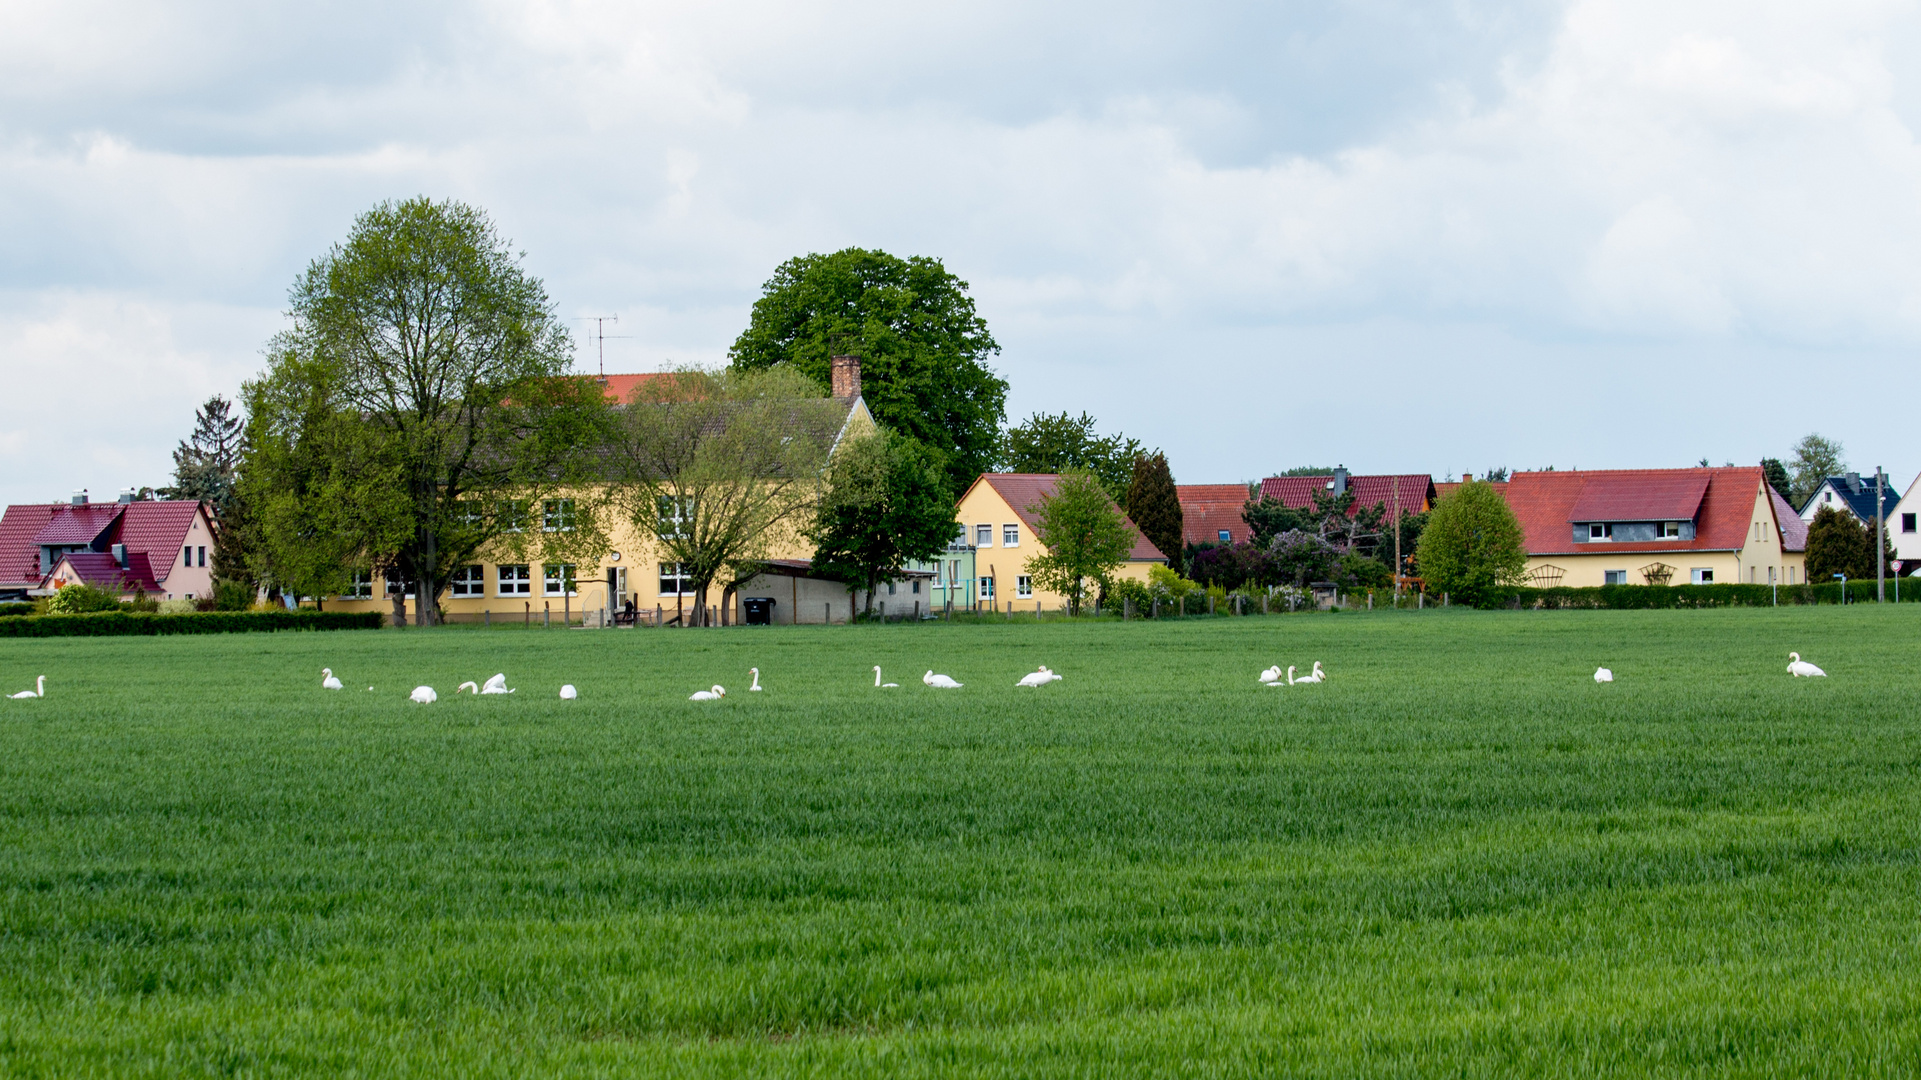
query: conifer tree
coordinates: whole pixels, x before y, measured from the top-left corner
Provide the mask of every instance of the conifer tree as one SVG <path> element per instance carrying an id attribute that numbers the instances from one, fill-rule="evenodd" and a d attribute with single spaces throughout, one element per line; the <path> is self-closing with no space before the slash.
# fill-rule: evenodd
<path id="1" fill-rule="evenodd" d="M 1182 568 L 1184 520 L 1176 486 L 1163 452 L 1138 455 L 1134 461 L 1132 479 L 1126 494 L 1126 509 L 1129 516 L 1147 539 L 1168 558 L 1171 566 L 1178 572 Z"/>

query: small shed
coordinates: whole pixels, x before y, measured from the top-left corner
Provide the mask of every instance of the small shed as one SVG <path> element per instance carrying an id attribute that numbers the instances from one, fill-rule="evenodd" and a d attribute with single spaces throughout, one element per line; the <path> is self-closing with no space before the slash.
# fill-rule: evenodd
<path id="1" fill-rule="evenodd" d="M 772 559 L 761 563 L 758 572 L 739 581 L 733 591 L 740 601 L 742 616 L 753 613 L 757 622 L 764 611 L 768 623 L 779 625 L 845 623 L 867 604 L 864 590 L 851 590 L 845 582 L 816 574 L 810 560 Z M 929 570 L 907 570 L 880 585 L 873 598 L 876 612 L 890 618 L 920 618 L 934 613 L 930 585 L 934 576 Z"/>

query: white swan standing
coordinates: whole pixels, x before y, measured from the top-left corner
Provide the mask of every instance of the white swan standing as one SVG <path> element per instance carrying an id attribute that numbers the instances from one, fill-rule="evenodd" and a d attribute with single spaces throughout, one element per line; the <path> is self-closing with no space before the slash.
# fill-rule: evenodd
<path id="1" fill-rule="evenodd" d="M 1259 681 L 1264 684 L 1273 684 L 1278 683 L 1282 676 L 1282 670 L 1279 665 L 1275 665 L 1262 671 L 1259 676 Z"/>
<path id="2" fill-rule="evenodd" d="M 504 673 L 499 673 L 485 681 L 479 692 L 483 694 L 511 694 L 515 690 L 508 689 L 505 684 L 506 680 Z"/>
<path id="3" fill-rule="evenodd" d="M 470 692 L 477 695 L 480 691 L 479 685 L 473 681 L 466 681 L 459 684 L 455 692 L 457 694 L 463 691 Z"/>
<path id="4" fill-rule="evenodd" d="M 759 692 L 763 689 L 759 684 L 758 679 L 759 673 L 757 668 L 750 668 L 750 673 L 753 677 L 753 683 L 748 689 L 752 692 Z"/>
<path id="5" fill-rule="evenodd" d="M 1037 688 L 1053 681 L 1061 681 L 1061 676 L 1042 665 L 1039 670 L 1022 678 L 1016 686 L 1024 687 Z"/>
<path id="6" fill-rule="evenodd" d="M 1826 672 L 1817 666 L 1801 660 L 1798 652 L 1790 652 L 1791 663 L 1787 667 L 1788 672 L 1795 677 L 1826 677 Z"/>
<path id="7" fill-rule="evenodd" d="M 15 699 L 44 698 L 45 675 L 37 677 L 36 689 L 19 692 L 9 696 Z"/>
<path id="8" fill-rule="evenodd" d="M 340 690 L 344 689 L 343 683 L 333 674 L 330 668 L 323 668 L 323 689 L 332 690 Z"/>
<path id="9" fill-rule="evenodd" d="M 1594 681 L 1598 683 L 1610 683 L 1615 680 L 1612 671 L 1605 667 L 1598 667 L 1593 676 Z"/>
<path id="10" fill-rule="evenodd" d="M 722 686 L 716 684 L 709 690 L 698 691 L 691 695 L 689 701 L 707 701 L 718 700 L 724 697 L 726 692 Z"/>
<path id="11" fill-rule="evenodd" d="M 943 674 L 937 674 L 930 670 L 923 676 L 923 684 L 933 688 L 960 688 L 964 685 Z"/>
<path id="12" fill-rule="evenodd" d="M 1322 669 L 1320 661 L 1315 661 L 1311 673 L 1296 679 L 1292 674 L 1295 669 L 1290 665 L 1289 672 L 1289 685 L 1297 684 L 1320 683 L 1326 680 L 1326 674 Z"/>
<path id="13" fill-rule="evenodd" d="M 881 681 L 882 677 L 881 669 L 878 665 L 874 667 L 875 680 L 874 684 L 876 688 L 898 688 L 898 683 L 884 683 Z"/>
<path id="14" fill-rule="evenodd" d="M 424 704 L 437 702 L 437 694 L 431 686 L 422 685 L 415 688 L 410 695 L 410 701 Z"/>
<path id="15" fill-rule="evenodd" d="M 577 691 L 574 685 L 570 684 L 565 684 L 560 688 L 559 697 L 562 700 L 575 700 L 577 697 Z"/>

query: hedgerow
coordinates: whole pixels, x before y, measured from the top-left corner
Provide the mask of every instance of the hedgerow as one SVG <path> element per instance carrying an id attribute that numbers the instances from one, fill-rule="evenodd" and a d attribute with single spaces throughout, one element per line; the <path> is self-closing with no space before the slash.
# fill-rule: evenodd
<path id="1" fill-rule="evenodd" d="M 321 612 L 309 611 L 219 612 L 164 614 L 142 612 L 112 611 L 86 614 L 28 616 L 0 619 L 0 637 L 41 637 L 200 634 L 310 630 L 315 631 L 379 629 L 386 618 L 381 612 Z"/>

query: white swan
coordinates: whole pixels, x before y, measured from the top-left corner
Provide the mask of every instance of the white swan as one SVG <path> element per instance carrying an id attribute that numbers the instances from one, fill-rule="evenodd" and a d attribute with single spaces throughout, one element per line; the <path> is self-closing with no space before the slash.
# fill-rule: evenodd
<path id="1" fill-rule="evenodd" d="M 964 685 L 943 674 L 936 674 L 930 670 L 923 676 L 923 683 L 929 687 L 938 688 L 959 688 Z"/>
<path id="2" fill-rule="evenodd" d="M 1262 671 L 1259 676 L 1259 682 L 1266 684 L 1273 684 L 1278 682 L 1281 678 L 1283 673 L 1279 665 L 1275 665 Z"/>
<path id="3" fill-rule="evenodd" d="M 509 694 L 515 692 L 505 687 L 506 679 L 504 673 L 499 673 L 489 679 L 484 683 L 479 692 L 483 694 Z"/>
<path id="4" fill-rule="evenodd" d="M 44 691 L 45 677 L 42 675 L 37 678 L 36 689 L 15 693 L 9 697 L 16 699 L 39 698 L 44 697 Z"/>
<path id="5" fill-rule="evenodd" d="M 1327 678 L 1326 673 L 1322 670 L 1320 661 L 1315 661 L 1311 673 L 1296 679 L 1292 676 L 1293 667 L 1289 668 L 1290 685 L 1297 683 L 1321 683 Z"/>
<path id="6" fill-rule="evenodd" d="M 757 668 L 750 668 L 750 673 L 753 677 L 753 683 L 748 689 L 752 692 L 760 692 L 762 689 L 758 682 L 758 677 L 759 673 Z"/>
<path id="7" fill-rule="evenodd" d="M 344 689 L 343 683 L 338 678 L 334 676 L 330 668 L 323 668 L 323 689 L 334 690 L 339 690 Z"/>
<path id="8" fill-rule="evenodd" d="M 480 691 L 479 685 L 473 681 L 465 681 L 458 686 L 455 692 L 457 694 L 463 691 L 467 691 L 477 695 Z"/>
<path id="9" fill-rule="evenodd" d="M 725 689 L 719 685 L 715 685 L 709 690 L 698 691 L 691 695 L 689 700 L 696 701 L 705 701 L 718 700 L 725 696 Z"/>
<path id="10" fill-rule="evenodd" d="M 410 695 L 410 700 L 417 703 L 432 703 L 437 701 L 437 694 L 433 688 L 429 686 L 422 685 L 415 688 Z"/>
<path id="11" fill-rule="evenodd" d="M 1612 671 L 1604 667 L 1598 667 L 1593 676 L 1595 682 L 1600 683 L 1611 683 L 1614 679 Z"/>
<path id="12" fill-rule="evenodd" d="M 1826 672 L 1819 667 L 1801 660 L 1798 652 L 1790 652 L 1791 662 L 1787 669 L 1794 677 L 1826 677 Z"/>
<path id="13" fill-rule="evenodd" d="M 560 688 L 559 697 L 562 700 L 575 700 L 577 696 L 576 688 L 571 684 L 565 684 Z"/>
<path id="14" fill-rule="evenodd" d="M 898 688 L 898 683 L 883 683 L 881 680 L 882 676 L 880 666 L 876 665 L 873 670 L 875 674 L 875 688 Z"/>
<path id="15" fill-rule="evenodd" d="M 1042 665 L 1039 670 L 1022 678 L 1016 686 L 1037 688 L 1050 682 L 1061 680 L 1061 676 Z"/>

